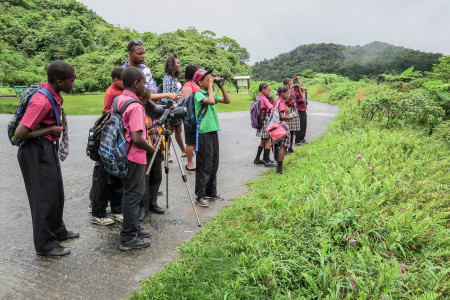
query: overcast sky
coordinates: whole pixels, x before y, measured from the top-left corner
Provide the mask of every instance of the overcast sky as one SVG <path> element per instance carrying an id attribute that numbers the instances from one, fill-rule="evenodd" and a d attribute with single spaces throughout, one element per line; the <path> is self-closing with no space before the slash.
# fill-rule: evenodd
<path id="1" fill-rule="evenodd" d="M 262 0 L 258 1 L 236 0 L 221 1 L 213 0 L 176 0 L 162 1 L 140 0 L 78 0 L 110 23 L 142 32 L 164 33 L 195 26 L 199 31 L 212 30 L 218 37 L 227 36 L 234 39 L 242 46 L 247 48 L 251 56 L 250 63 L 272 58 L 282 53 L 287 52 L 300 45 L 314 43 L 334 43 L 346 45 L 364 45 L 374 41 L 378 41 L 422 51 L 442 53 L 450 56 L 450 0 L 380 0 L 376 1 L 360 0 Z"/>

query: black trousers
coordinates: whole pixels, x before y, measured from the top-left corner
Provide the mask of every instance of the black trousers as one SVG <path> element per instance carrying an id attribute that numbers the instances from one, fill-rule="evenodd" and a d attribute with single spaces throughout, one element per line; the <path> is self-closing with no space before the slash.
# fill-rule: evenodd
<path id="1" fill-rule="evenodd" d="M 296 135 L 295 142 L 297 143 L 301 141 L 305 138 L 307 126 L 307 115 L 306 111 L 298 111 L 299 116 L 300 120 L 300 130 L 298 131 L 296 131 Z"/>
<path id="2" fill-rule="evenodd" d="M 157 196 L 162 180 L 162 157 L 160 153 L 158 153 L 155 158 L 153 165 L 148 176 L 146 176 L 145 189 L 145 193 L 143 197 L 140 205 L 141 211 L 148 212 L 151 206 L 157 206 Z M 148 161 L 147 168 L 149 166 L 152 156 L 151 154 L 147 154 L 147 163 Z"/>
<path id="3" fill-rule="evenodd" d="M 219 147 L 218 132 L 210 132 L 208 133 L 199 134 L 197 155 L 196 162 L 196 170 L 195 193 L 198 197 L 210 196 L 214 196 L 217 194 L 216 185 L 216 176 L 219 165 Z"/>
<path id="4" fill-rule="evenodd" d="M 138 164 L 128 160 L 128 175 L 124 182 L 123 190 L 122 209 L 123 217 L 122 230 L 120 234 L 121 242 L 127 242 L 133 239 L 138 233 L 140 229 L 139 222 L 139 218 L 140 204 L 145 191 L 145 180 L 146 164 Z"/>
<path id="5" fill-rule="evenodd" d="M 122 213 L 123 179 L 110 175 L 105 169 L 101 161 L 97 161 L 94 167 L 92 185 L 90 196 L 91 196 L 92 206 L 92 215 L 99 218 L 103 218 L 107 216 L 106 212 L 106 208 L 108 204 L 108 201 L 110 201 L 111 207 L 111 213 L 118 214 Z"/>
<path id="6" fill-rule="evenodd" d="M 34 244 L 37 252 L 47 252 L 58 246 L 58 238 L 67 236 L 67 231 L 63 221 L 64 193 L 62 177 L 61 171 L 54 144 L 44 138 L 36 140 L 30 141 L 18 150 L 18 159 L 29 201 L 32 219 Z"/>

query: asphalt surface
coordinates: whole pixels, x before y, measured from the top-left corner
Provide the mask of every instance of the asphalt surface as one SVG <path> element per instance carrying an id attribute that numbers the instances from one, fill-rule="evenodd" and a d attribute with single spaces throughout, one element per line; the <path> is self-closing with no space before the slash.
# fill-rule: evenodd
<path id="1" fill-rule="evenodd" d="M 64 220 L 68 229 L 80 231 L 80 238 L 61 243 L 72 250 L 71 255 L 56 258 L 37 256 L 34 249 L 32 234 L 31 215 L 23 180 L 17 160 L 17 148 L 10 145 L 6 133 L 6 127 L 12 115 L 0 115 L 0 127 L 5 129 L 0 138 L 0 186 L 1 190 L 0 203 L 0 299 L 117 299 L 128 297 L 134 289 L 138 288 L 141 280 L 155 273 L 177 257 L 176 247 L 191 238 L 199 229 L 188 194 L 175 158 L 169 169 L 169 207 L 164 215 L 151 214 L 140 224 L 143 228 L 151 231 L 151 246 L 144 249 L 123 252 L 118 249 L 119 242 L 120 222 L 107 226 L 91 225 L 88 209 L 88 197 L 94 163 L 85 154 L 88 130 L 94 123 L 96 116 L 69 116 L 70 156 L 61 164 L 65 191 L 65 198 Z M 207 221 L 237 197 L 244 194 L 246 190 L 245 183 L 261 176 L 268 170 L 263 166 L 254 166 L 253 161 L 259 141 L 250 125 L 249 112 L 219 113 L 221 128 L 219 135 L 220 147 L 220 165 L 218 173 L 218 192 L 227 199 L 220 201 L 216 201 L 208 208 L 196 207 L 202 225 L 207 227 Z M 324 132 L 338 110 L 336 106 L 310 101 L 308 109 L 308 121 L 307 140 L 311 140 Z M 194 191 L 195 173 L 187 172 L 188 183 L 192 194 Z M 158 199 L 160 206 L 165 207 L 165 194 Z M 183 168 L 186 164 L 186 158 L 180 158 Z M 162 186 L 165 190 L 165 173 Z"/>

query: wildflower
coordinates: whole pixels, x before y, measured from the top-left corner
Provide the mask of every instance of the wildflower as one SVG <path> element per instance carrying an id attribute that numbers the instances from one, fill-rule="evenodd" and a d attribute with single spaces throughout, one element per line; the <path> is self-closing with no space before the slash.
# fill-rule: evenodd
<path id="1" fill-rule="evenodd" d="M 374 165 L 370 165 L 370 167 L 374 169 L 375 168 L 377 167 Z"/>
<path id="2" fill-rule="evenodd" d="M 350 244 L 355 245 L 356 245 L 357 241 L 357 240 L 353 238 L 350 240 Z"/>
<path id="3" fill-rule="evenodd" d="M 358 159 L 363 160 L 364 160 L 364 159 L 363 155 L 359 154 L 357 156 Z"/>

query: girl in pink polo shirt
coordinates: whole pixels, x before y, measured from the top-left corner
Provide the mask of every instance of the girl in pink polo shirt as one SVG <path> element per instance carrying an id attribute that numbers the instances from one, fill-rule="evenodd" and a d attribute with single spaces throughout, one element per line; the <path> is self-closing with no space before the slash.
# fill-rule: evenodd
<path id="1" fill-rule="evenodd" d="M 257 129 L 256 135 L 261 138 L 260 144 L 259 144 L 256 157 L 254 160 L 254 164 L 263 164 L 267 167 L 275 167 L 276 163 L 269 158 L 271 145 L 271 140 L 269 135 L 266 129 L 268 125 L 269 116 L 273 106 L 269 99 L 271 88 L 267 83 L 261 83 L 259 87 L 260 94 L 256 97 L 260 99 L 260 114 L 264 116 L 264 121 L 262 129 Z M 263 160 L 260 159 L 261 152 L 264 151 Z"/>
<path id="2" fill-rule="evenodd" d="M 289 87 L 289 88 L 291 92 L 290 97 L 286 104 L 288 109 L 289 114 L 294 117 L 293 119 L 286 121 L 286 122 L 289 127 L 291 137 L 290 140 L 290 144 L 288 148 L 287 149 L 287 154 L 293 153 L 293 139 L 296 134 L 296 132 L 300 130 L 300 119 L 297 112 L 296 104 L 293 92 L 294 84 L 293 84 L 291 79 L 287 78 L 283 80 L 283 84 Z"/>
<path id="3" fill-rule="evenodd" d="M 280 120 L 290 120 L 294 118 L 294 116 L 289 115 L 288 110 L 286 104 L 290 98 L 290 90 L 288 86 L 282 86 L 278 87 L 277 93 L 279 96 L 273 105 L 275 108 L 278 104 L 278 109 L 280 116 Z M 280 148 L 277 165 L 276 170 L 277 174 L 283 174 L 283 169 L 282 167 L 285 155 L 286 155 L 286 150 L 290 144 L 290 133 L 288 129 L 287 135 L 279 142 Z"/>

